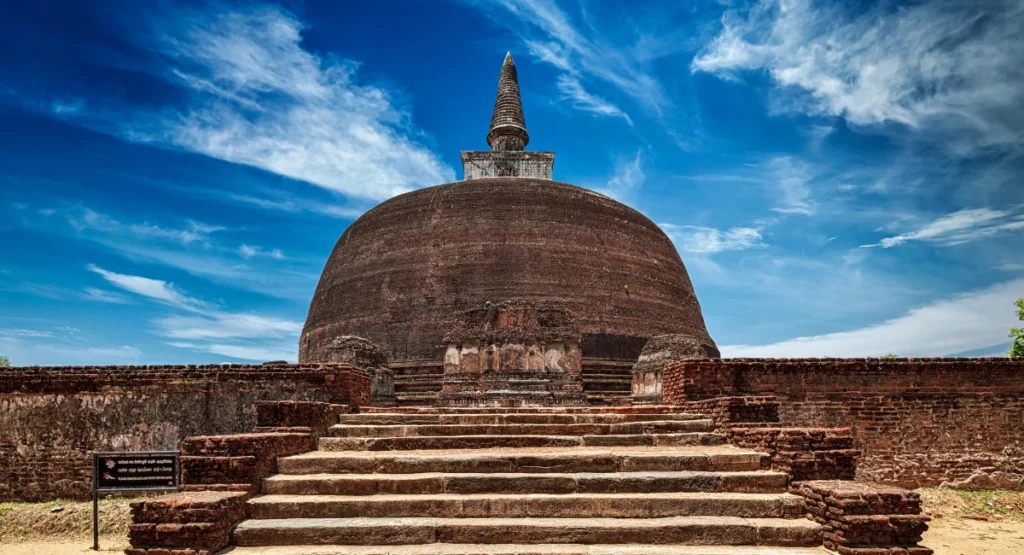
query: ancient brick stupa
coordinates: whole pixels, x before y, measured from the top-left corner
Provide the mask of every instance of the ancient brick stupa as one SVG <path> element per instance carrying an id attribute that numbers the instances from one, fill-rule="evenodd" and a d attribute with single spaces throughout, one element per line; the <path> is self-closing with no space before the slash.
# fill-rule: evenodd
<path id="1" fill-rule="evenodd" d="M 650 338 L 670 334 L 692 347 L 695 356 L 718 356 L 718 351 L 705 326 L 699 303 L 680 257 L 670 240 L 648 217 L 604 195 L 552 179 L 554 152 L 524 152 L 529 141 L 514 61 L 508 54 L 503 64 L 487 142 L 492 150 L 463 152 L 464 180 L 406 193 L 382 203 L 355 221 L 341 236 L 327 262 L 313 298 L 299 347 L 300 362 L 331 361 L 331 348 L 338 337 L 360 336 L 380 346 L 396 369 L 425 364 L 443 365 L 444 381 L 430 399 L 441 404 L 577 404 L 585 401 L 580 393 L 581 367 L 620 367 L 629 370 Z"/>

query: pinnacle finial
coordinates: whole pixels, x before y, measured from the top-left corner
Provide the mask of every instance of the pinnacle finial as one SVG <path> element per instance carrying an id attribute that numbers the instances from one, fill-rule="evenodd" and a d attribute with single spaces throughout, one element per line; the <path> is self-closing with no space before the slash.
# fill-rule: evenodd
<path id="1" fill-rule="evenodd" d="M 508 52 L 504 60 L 501 70 L 494 110 L 487 139 L 488 143 L 494 151 L 522 151 L 529 142 L 529 136 L 526 129 L 519 89 L 517 71 L 512 55 Z"/>

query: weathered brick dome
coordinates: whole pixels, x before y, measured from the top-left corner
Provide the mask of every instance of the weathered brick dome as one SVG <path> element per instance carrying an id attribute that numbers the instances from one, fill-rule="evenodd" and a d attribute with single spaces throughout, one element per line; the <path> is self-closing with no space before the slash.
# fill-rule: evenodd
<path id="1" fill-rule="evenodd" d="M 697 298 L 679 255 L 668 237 L 647 217 L 609 197 L 551 179 L 554 152 L 522 152 L 529 140 L 520 98 L 516 69 L 510 53 L 504 61 L 487 141 L 493 151 L 462 153 L 466 180 L 407 193 L 384 202 L 360 217 L 343 233 L 328 260 L 312 301 L 298 351 L 300 362 L 330 361 L 331 343 L 338 337 L 356 335 L 378 344 L 395 362 L 442 359 L 444 338 L 466 312 L 491 304 L 527 302 L 540 308 L 568 311 L 581 333 L 583 358 L 636 360 L 649 337 L 676 333 L 701 356 L 719 355 L 707 331 Z"/>
<path id="2" fill-rule="evenodd" d="M 411 192 L 386 201 L 360 217 L 342 235 L 329 258 L 313 298 L 300 345 L 300 361 L 317 361 L 332 338 L 345 335 L 363 336 L 382 346 L 395 361 L 441 358 L 443 337 L 464 311 L 513 299 L 570 310 L 583 333 L 583 356 L 601 358 L 636 358 L 646 339 L 661 334 L 685 334 L 714 350 L 686 269 L 669 238 L 647 217 L 609 197 L 564 183 L 542 179 L 498 177 L 463 181 Z"/>

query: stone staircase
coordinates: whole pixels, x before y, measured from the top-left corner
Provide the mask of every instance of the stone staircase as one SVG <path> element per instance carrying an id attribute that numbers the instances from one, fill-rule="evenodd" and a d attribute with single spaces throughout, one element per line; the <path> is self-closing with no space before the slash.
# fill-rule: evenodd
<path id="1" fill-rule="evenodd" d="M 583 388 L 589 404 L 593 406 L 618 406 L 629 405 L 631 400 L 632 370 L 635 360 L 605 360 L 584 358 L 582 362 L 582 372 Z"/>
<path id="2" fill-rule="evenodd" d="M 469 409 L 406 408 L 342 415 L 327 437 L 320 437 L 318 451 L 278 459 L 278 473 L 264 480 L 261 494 L 247 501 L 249 518 L 234 529 L 232 555 L 451 554 L 553 555 L 558 554 L 625 555 L 653 554 L 678 555 L 822 555 L 820 525 L 806 519 L 803 499 L 787 493 L 788 474 L 762 470 L 764 454 L 725 445 L 725 438 L 713 432 L 713 422 L 700 416 L 675 413 L 664 407 L 627 408 Z"/>
<path id="3" fill-rule="evenodd" d="M 588 404 L 594 406 L 621 406 L 630 404 L 633 360 L 604 360 L 585 357 L 582 361 L 582 374 L 583 388 Z M 393 363 L 389 366 L 394 372 L 394 382 L 396 398 L 399 407 L 428 407 L 436 405 L 443 380 L 443 364 L 438 361 L 414 361 Z"/>
<path id="4" fill-rule="evenodd" d="M 415 361 L 411 362 L 393 363 L 389 365 L 394 372 L 394 381 L 396 400 L 399 407 L 422 407 L 435 405 L 442 387 L 443 373 L 443 364 L 439 361 Z"/>

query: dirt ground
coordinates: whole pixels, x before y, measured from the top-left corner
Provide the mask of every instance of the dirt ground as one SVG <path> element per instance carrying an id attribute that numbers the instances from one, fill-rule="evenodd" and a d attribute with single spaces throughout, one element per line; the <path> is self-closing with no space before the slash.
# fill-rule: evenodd
<path id="1" fill-rule="evenodd" d="M 1024 552 L 1024 492 L 965 492 L 937 489 L 922 489 L 925 511 L 933 517 L 922 544 L 935 550 L 936 555 L 1002 555 Z M 91 551 L 91 503 L 57 501 L 37 504 L 0 504 L 0 555 L 83 555 L 97 552 Z M 101 502 L 101 553 L 119 553 L 127 547 L 126 535 L 130 512 L 128 499 L 106 499 Z"/>

